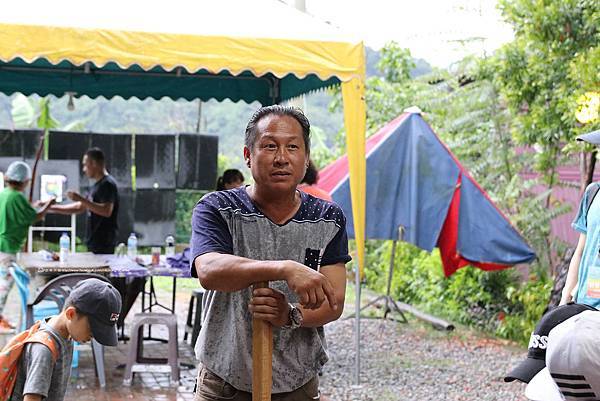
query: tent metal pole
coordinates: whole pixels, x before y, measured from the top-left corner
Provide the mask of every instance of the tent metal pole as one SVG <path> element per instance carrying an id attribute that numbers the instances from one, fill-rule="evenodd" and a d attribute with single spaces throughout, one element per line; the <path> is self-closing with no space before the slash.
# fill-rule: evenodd
<path id="1" fill-rule="evenodd" d="M 361 295 L 360 276 L 360 267 L 357 261 L 355 267 L 355 352 L 355 372 L 354 385 L 359 387 L 360 383 L 360 299 Z"/>
<path id="2" fill-rule="evenodd" d="M 190 73 L 186 71 L 177 73 L 177 68 L 171 72 L 167 71 L 163 72 L 149 72 L 147 71 L 141 72 L 121 70 L 109 71 L 105 71 L 97 69 L 92 71 L 85 71 L 81 69 L 73 68 L 57 68 L 35 67 L 7 66 L 0 66 L 0 70 L 19 72 L 40 72 L 57 73 L 73 75 L 81 75 L 88 74 L 114 76 L 129 76 L 160 77 L 176 77 L 210 79 L 235 79 L 259 81 L 266 81 L 271 85 L 273 81 L 266 77 L 262 77 L 235 75 L 215 75 Z"/>
<path id="3" fill-rule="evenodd" d="M 393 239 L 389 268 L 387 286 L 385 301 L 385 306 L 384 313 L 387 314 L 390 309 L 389 303 L 390 303 L 391 284 L 393 277 L 393 273 L 395 257 L 395 253 L 397 244 L 397 239 Z"/>
<path id="4" fill-rule="evenodd" d="M 392 312 L 392 307 L 400 316 L 401 320 L 396 320 L 403 323 L 408 323 L 406 316 L 404 314 L 397 306 L 394 299 L 390 296 L 391 290 L 391 285 L 393 278 L 393 273 L 395 258 L 395 253 L 398 241 L 403 241 L 404 235 L 404 227 L 399 226 L 398 239 L 393 239 L 392 249 L 389 266 L 388 275 L 387 288 L 386 295 L 381 295 L 367 303 L 367 304 L 361 307 L 359 306 L 356 312 L 344 318 L 349 319 L 354 317 L 363 310 L 373 306 L 377 306 L 379 302 L 383 300 L 385 304 L 383 318 L 387 319 L 389 312 Z"/>

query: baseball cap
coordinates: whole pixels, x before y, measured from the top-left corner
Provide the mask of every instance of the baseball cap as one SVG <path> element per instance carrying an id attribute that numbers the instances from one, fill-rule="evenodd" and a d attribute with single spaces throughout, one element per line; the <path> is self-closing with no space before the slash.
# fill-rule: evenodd
<path id="1" fill-rule="evenodd" d="M 517 380 L 527 383 L 539 372 L 546 366 L 546 351 L 548 343 L 548 336 L 551 330 L 559 324 L 576 315 L 584 311 L 591 310 L 595 311 L 596 309 L 590 306 L 582 304 L 569 303 L 558 307 L 546 313 L 540 320 L 536 326 L 534 331 L 531 335 L 528 350 L 527 358 L 514 368 L 508 375 L 504 377 L 504 382 L 510 382 Z"/>
<path id="2" fill-rule="evenodd" d="M 547 352 L 546 356 L 547 374 L 543 375 L 539 374 L 527 385 L 526 396 L 533 400 L 556 401 L 577 399 L 578 400 L 600 400 L 600 342 L 597 337 L 600 330 L 600 313 L 596 311 L 585 311 L 565 321 L 550 332 Z"/>
<path id="3" fill-rule="evenodd" d="M 600 130 L 596 130 L 596 131 L 581 135 L 576 138 L 578 141 L 582 141 L 587 142 L 591 144 L 598 145 L 600 145 Z"/>
<path id="4" fill-rule="evenodd" d="M 79 282 L 78 284 L 74 286 L 69 296 L 71 303 L 79 311 L 88 317 L 93 338 L 101 344 L 109 346 L 115 346 L 118 342 L 116 326 L 121 310 L 121 297 L 118 291 L 108 282 L 94 278 L 90 278 Z"/>
<path id="5" fill-rule="evenodd" d="M 20 161 L 16 161 L 11 163 L 7 169 L 5 173 L 5 177 L 10 181 L 23 182 L 31 178 L 31 171 L 29 166 L 24 162 Z"/>

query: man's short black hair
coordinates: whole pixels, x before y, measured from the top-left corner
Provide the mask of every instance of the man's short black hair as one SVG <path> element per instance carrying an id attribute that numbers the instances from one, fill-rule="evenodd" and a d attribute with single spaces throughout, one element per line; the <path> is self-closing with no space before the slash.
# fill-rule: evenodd
<path id="1" fill-rule="evenodd" d="M 91 147 L 93 148 L 88 149 L 85 154 L 88 158 L 98 163 L 99 164 L 104 164 L 105 162 L 105 157 L 104 153 L 100 148 L 96 147 Z"/>
<path id="2" fill-rule="evenodd" d="M 307 154 L 310 153 L 310 122 L 301 109 L 291 106 L 274 105 L 261 108 L 254 113 L 247 125 L 245 133 L 245 146 L 252 150 L 258 134 L 257 125 L 262 118 L 269 115 L 288 116 L 296 119 L 302 128 L 304 141 Z"/>

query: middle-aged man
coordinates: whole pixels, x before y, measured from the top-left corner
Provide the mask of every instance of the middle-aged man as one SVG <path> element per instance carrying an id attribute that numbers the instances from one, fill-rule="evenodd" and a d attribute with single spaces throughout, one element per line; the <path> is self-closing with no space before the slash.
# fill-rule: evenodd
<path id="1" fill-rule="evenodd" d="M 328 361 L 323 325 L 339 318 L 343 310 L 345 290 L 345 263 L 350 262 L 344 216 L 339 206 L 296 190 L 308 166 L 310 147 L 310 123 L 300 109 L 281 106 L 270 106 L 259 109 L 251 118 L 246 128 L 244 156 L 254 180 L 254 185 L 208 194 L 196 205 L 192 219 L 192 274 L 197 275 L 205 290 L 203 324 L 195 351 L 200 363 L 196 397 L 198 401 L 220 399 L 251 400 L 252 382 L 252 317 L 264 320 L 274 325 L 272 400 L 319 400 L 318 371 Z M 270 281 L 270 288 L 252 290 L 253 283 Z"/>

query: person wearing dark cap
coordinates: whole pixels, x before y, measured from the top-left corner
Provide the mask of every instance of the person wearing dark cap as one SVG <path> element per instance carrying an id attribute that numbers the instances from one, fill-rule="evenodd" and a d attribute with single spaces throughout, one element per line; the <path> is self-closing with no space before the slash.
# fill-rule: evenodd
<path id="1" fill-rule="evenodd" d="M 600 307 L 600 260 L 599 256 L 600 246 L 600 198 L 597 194 L 600 187 L 600 183 L 592 183 L 586 189 L 579 206 L 578 213 L 571 227 L 580 233 L 577 246 L 570 263 L 566 281 L 562 294 L 560 305 L 571 301 L 582 303 L 596 307 Z M 586 142 L 595 145 L 600 145 L 600 130 L 578 136 L 577 140 Z"/>
<path id="2" fill-rule="evenodd" d="M 47 332 L 55 344 L 58 351 L 58 357 L 55 361 L 49 347 L 41 343 L 27 343 L 20 357 L 17 376 L 13 392 L 9 401 L 63 401 L 70 375 L 73 352 L 73 342 L 85 343 L 93 338 L 101 344 L 107 346 L 117 346 L 117 336 L 116 325 L 121 309 L 121 297 L 118 291 L 108 282 L 94 278 L 80 281 L 72 290 L 65 302 L 62 312 L 58 315 L 41 322 L 40 330 Z"/>
<path id="3" fill-rule="evenodd" d="M 504 382 L 511 382 L 517 380 L 528 384 L 532 379 L 535 376 L 546 367 L 546 352 L 548 345 L 548 338 L 550 331 L 558 325 L 574 316 L 586 311 L 596 311 L 596 309 L 587 305 L 570 303 L 570 304 L 560 306 L 547 312 L 540 320 L 536 326 L 534 331 L 531 335 L 528 350 L 527 358 L 514 368 L 509 374 L 504 377 Z"/>
<path id="4" fill-rule="evenodd" d="M 527 386 L 525 393 L 526 397 L 534 401 L 570 401 L 574 400 L 593 401 L 600 399 L 600 345 L 598 341 L 598 334 L 600 330 L 600 313 L 596 311 L 585 311 L 560 324 L 549 332 L 548 345 L 546 356 L 546 368 L 536 375 Z"/>

